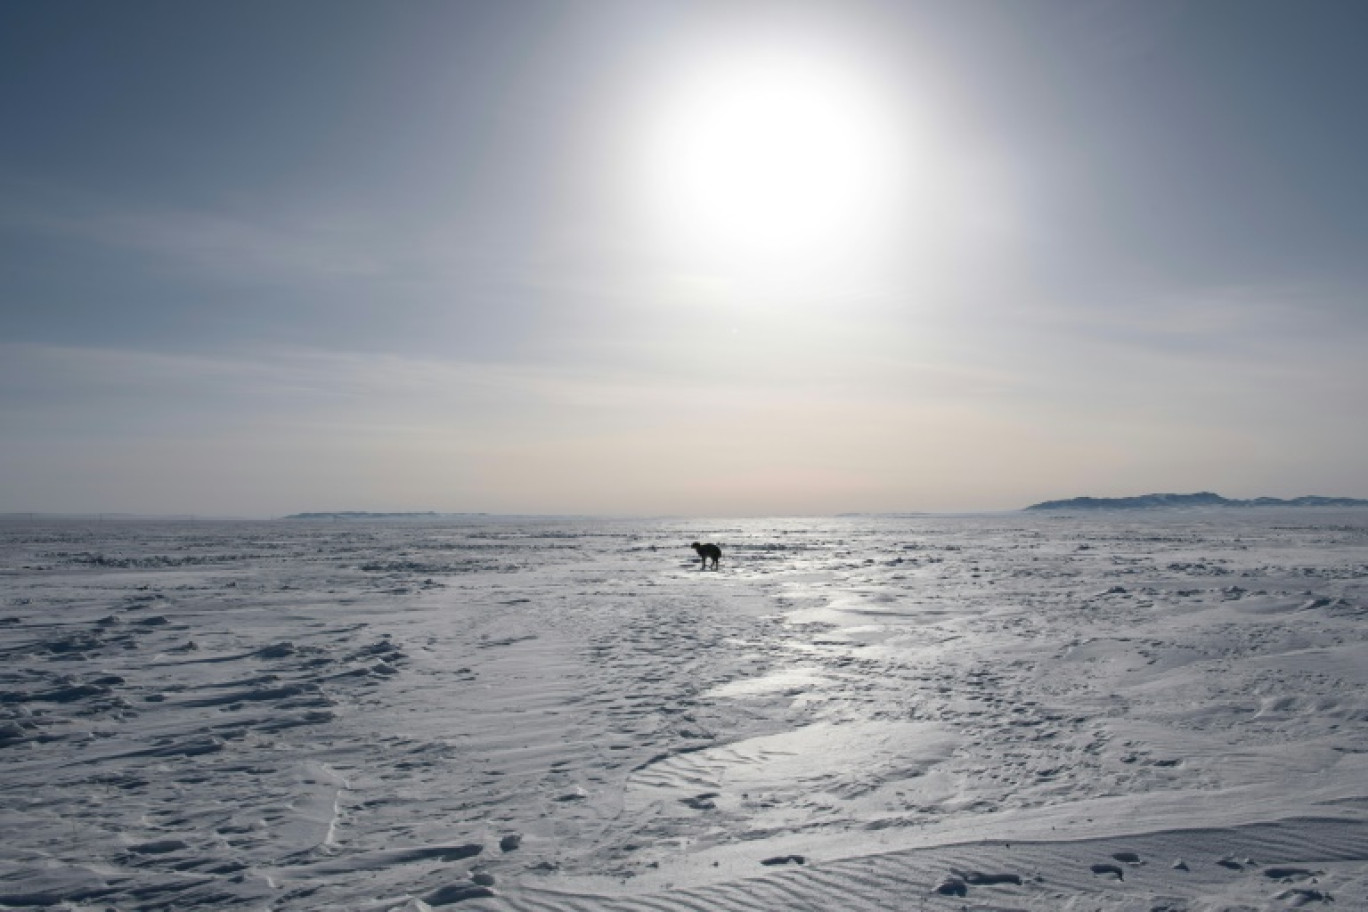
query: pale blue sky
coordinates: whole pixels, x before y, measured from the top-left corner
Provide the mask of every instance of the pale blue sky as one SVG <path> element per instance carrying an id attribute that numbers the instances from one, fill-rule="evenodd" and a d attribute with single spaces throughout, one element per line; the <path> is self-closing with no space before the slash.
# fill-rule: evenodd
<path id="1" fill-rule="evenodd" d="M 1368 6 L 1356 0 L 880 3 L 492 2 L 89 2 L 9 0 L 0 18 L 0 510 L 259 514 L 328 509 L 721 514 L 1007 509 L 1054 497 L 1213 489 L 1229 496 L 1368 495 L 1368 424 L 1361 402 L 1368 385 L 1368 56 Z"/>

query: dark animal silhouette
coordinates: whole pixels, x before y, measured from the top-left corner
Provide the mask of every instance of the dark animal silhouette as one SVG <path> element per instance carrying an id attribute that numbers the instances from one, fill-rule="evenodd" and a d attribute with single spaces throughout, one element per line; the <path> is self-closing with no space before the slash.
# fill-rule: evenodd
<path id="1" fill-rule="evenodd" d="M 718 562 L 721 556 L 721 550 L 717 545 L 709 543 L 701 544 L 695 541 L 690 545 L 701 558 L 700 570 L 706 569 L 709 561 L 711 559 L 713 570 L 718 569 Z"/>

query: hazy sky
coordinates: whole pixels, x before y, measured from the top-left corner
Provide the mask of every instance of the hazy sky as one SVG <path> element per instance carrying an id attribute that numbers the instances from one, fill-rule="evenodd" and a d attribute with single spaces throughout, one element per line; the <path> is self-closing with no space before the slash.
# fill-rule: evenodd
<path id="1" fill-rule="evenodd" d="M 1088 0 L 782 3 L 299 0 L 260 2 L 9 0 L 0 6 L 0 510 L 261 514 L 340 509 L 566 513 L 787 514 L 853 511 L 1013 509 L 1046 498 L 1211 489 L 1229 496 L 1368 495 L 1368 15 L 1363 0 Z"/>

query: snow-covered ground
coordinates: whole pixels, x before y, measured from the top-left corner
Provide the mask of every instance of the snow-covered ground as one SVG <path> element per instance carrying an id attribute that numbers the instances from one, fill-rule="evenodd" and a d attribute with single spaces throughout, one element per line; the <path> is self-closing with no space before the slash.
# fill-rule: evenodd
<path id="1" fill-rule="evenodd" d="M 3 522 L 0 540 L 0 905 L 79 910 L 226 909 L 699 910 L 852 909 L 1209 910 L 1368 905 L 1368 510 L 1228 509 L 1208 512 L 692 521 L 231 522 Z M 721 543 L 721 571 L 699 572 L 689 541 Z"/>

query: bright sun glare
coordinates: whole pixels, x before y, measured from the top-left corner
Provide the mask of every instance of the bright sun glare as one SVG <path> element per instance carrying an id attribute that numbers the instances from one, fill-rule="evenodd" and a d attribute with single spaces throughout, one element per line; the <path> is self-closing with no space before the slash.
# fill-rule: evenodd
<path id="1" fill-rule="evenodd" d="M 776 257 L 831 257 L 867 242 L 895 195 L 901 166 L 895 117 L 873 86 L 852 67 L 811 54 L 771 52 L 715 58 L 678 79 L 659 110 L 648 153 L 647 189 L 657 222 L 675 245 L 736 261 L 762 261 Z"/>

